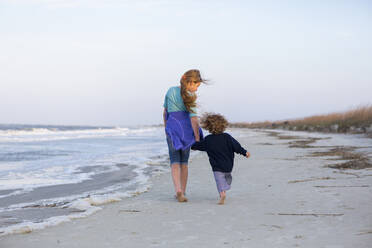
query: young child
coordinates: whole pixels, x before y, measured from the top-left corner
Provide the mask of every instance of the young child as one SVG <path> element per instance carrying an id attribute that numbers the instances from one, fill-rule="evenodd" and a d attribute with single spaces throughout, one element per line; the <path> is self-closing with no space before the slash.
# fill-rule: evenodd
<path id="1" fill-rule="evenodd" d="M 250 155 L 232 136 L 224 132 L 228 124 L 227 120 L 222 115 L 209 113 L 203 116 L 201 120 L 201 126 L 205 129 L 212 133 L 199 142 L 196 142 L 192 147 L 193 150 L 206 151 L 208 155 L 220 197 L 218 204 L 223 205 L 226 197 L 226 191 L 230 189 L 232 178 L 231 173 L 233 168 L 234 158 L 234 153 L 238 153 L 248 158 Z"/>

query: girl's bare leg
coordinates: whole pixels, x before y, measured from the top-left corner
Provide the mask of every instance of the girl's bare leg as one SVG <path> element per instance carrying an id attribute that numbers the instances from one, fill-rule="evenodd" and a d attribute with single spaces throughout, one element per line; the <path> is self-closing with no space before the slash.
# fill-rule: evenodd
<path id="1" fill-rule="evenodd" d="M 171 172 L 174 186 L 177 198 L 177 200 L 180 202 L 184 202 L 188 200 L 184 197 L 181 186 L 181 182 L 180 177 L 181 179 L 181 173 L 180 164 L 172 164 L 171 167 Z"/>
<path id="2" fill-rule="evenodd" d="M 220 201 L 218 203 L 219 205 L 223 205 L 225 201 L 226 196 L 226 192 L 225 191 L 221 191 L 220 194 Z"/>
<path id="3" fill-rule="evenodd" d="M 182 164 L 181 167 L 181 172 L 180 176 L 181 180 L 181 189 L 183 194 L 185 194 L 186 190 L 187 183 L 188 177 L 188 165 Z"/>

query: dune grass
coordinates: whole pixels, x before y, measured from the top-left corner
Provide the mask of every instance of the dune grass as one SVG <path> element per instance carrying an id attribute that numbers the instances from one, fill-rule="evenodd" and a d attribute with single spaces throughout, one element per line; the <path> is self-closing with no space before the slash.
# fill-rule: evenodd
<path id="1" fill-rule="evenodd" d="M 290 130 L 317 131 L 338 132 L 342 133 L 349 132 L 363 133 L 368 132 L 372 132 L 372 106 L 370 103 L 369 105 L 359 106 L 343 112 L 338 112 L 326 114 L 318 115 L 311 116 L 302 118 L 277 121 L 273 122 L 269 121 L 246 123 L 231 123 L 230 125 L 231 127 L 254 128 L 282 128 Z"/>

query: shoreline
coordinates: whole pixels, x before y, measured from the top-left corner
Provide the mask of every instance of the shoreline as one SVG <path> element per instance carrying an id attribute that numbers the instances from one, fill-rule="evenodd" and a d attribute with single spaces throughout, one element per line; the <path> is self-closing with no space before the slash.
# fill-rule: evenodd
<path id="1" fill-rule="evenodd" d="M 316 129 L 317 128 L 304 127 L 306 128 L 300 128 L 285 126 L 281 126 L 279 125 L 275 127 L 244 127 L 244 123 L 243 125 L 239 124 L 234 124 L 234 123 L 228 128 L 246 129 L 250 130 L 269 131 L 285 131 L 302 132 L 306 132 L 310 134 L 314 133 L 327 134 L 336 134 L 357 135 L 362 135 L 367 138 L 371 138 L 372 140 L 372 124 L 371 127 L 367 130 L 368 129 L 363 129 L 363 130 L 359 128 L 351 129 L 344 131 L 339 131 L 333 128 L 329 127 Z"/>
<path id="2" fill-rule="evenodd" d="M 188 203 L 178 203 L 174 198 L 173 187 L 169 172 L 154 176 L 151 180 L 152 187 L 147 192 L 107 205 L 103 209 L 86 218 L 78 219 L 55 226 L 25 234 L 8 235 L 0 237 L 0 247 L 71 247 L 113 247 L 211 247 L 368 247 L 372 241 L 372 212 L 369 208 L 372 202 L 372 170 L 368 168 L 348 172 L 326 167 L 331 162 L 325 157 L 310 157 L 311 152 L 323 152 L 335 145 L 361 145 L 370 144 L 370 140 L 361 138 L 349 139 L 342 136 L 333 135 L 330 139 L 326 139 L 326 135 L 317 134 L 316 146 L 305 149 L 300 147 L 289 147 L 292 140 L 273 137 L 259 131 L 250 131 L 252 136 L 236 139 L 253 154 L 250 159 L 237 155 L 235 161 L 232 188 L 227 194 L 226 205 L 217 205 L 218 195 L 207 156 L 203 153 L 197 154 L 190 163 L 189 177 L 187 194 L 189 199 Z M 296 135 L 298 132 L 286 132 L 287 136 Z M 310 134 L 299 134 L 302 138 L 315 135 Z"/>
<path id="3" fill-rule="evenodd" d="M 372 138 L 372 107 L 371 103 L 366 105 L 362 105 L 342 112 L 338 112 L 316 115 L 301 118 L 273 121 L 249 122 L 239 122 L 230 124 L 231 127 L 250 128 L 275 129 L 281 129 L 291 131 L 307 131 L 312 132 L 337 133 L 366 134 L 367 137 Z"/>
<path id="4" fill-rule="evenodd" d="M 27 129 L 23 126 L 5 131 L 1 134 L 0 175 L 0 236 L 20 232 L 28 232 L 64 222 L 80 216 L 84 217 L 100 209 L 107 203 L 131 196 L 133 192 L 145 190 L 148 179 L 153 174 L 157 174 L 167 170 L 168 156 L 163 140 L 163 130 L 158 128 L 144 128 L 138 127 L 132 130 L 116 128 L 104 131 L 98 128 L 93 130 L 59 126 L 58 130 L 51 127 Z"/>

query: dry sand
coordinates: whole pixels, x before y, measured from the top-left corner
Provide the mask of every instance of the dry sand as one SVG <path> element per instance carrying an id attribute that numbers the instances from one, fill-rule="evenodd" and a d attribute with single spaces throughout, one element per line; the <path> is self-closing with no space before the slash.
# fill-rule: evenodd
<path id="1" fill-rule="evenodd" d="M 189 165 L 188 203 L 178 203 L 174 197 L 172 182 L 169 173 L 152 178 L 153 185 L 149 191 L 135 197 L 126 199 L 116 203 L 106 205 L 103 210 L 85 218 L 25 234 L 11 235 L 0 237 L 0 248 L 24 247 L 28 248 L 53 247 L 180 247 L 294 247 L 325 248 L 352 247 L 365 248 L 372 247 L 372 170 L 366 169 L 348 172 L 324 167 L 329 161 L 322 157 L 312 157 L 307 154 L 316 151 L 326 151 L 319 148 L 289 148 L 288 140 L 278 139 L 260 132 L 252 132 L 251 137 L 238 140 L 253 154 L 249 160 L 241 156 L 236 156 L 233 178 L 232 189 L 228 191 L 225 205 L 218 205 L 218 195 L 206 154 L 200 153 Z M 327 145 L 335 145 L 348 137 L 334 135 L 332 139 L 327 139 Z"/>

